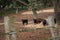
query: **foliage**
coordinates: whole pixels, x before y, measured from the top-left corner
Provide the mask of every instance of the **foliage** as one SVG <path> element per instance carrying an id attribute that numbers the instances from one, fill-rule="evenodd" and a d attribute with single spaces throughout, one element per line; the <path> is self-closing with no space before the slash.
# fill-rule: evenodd
<path id="1" fill-rule="evenodd" d="M 4 8 L 12 3 L 12 0 L 0 0 L 0 9 L 3 8 Z"/>
<path id="2" fill-rule="evenodd" d="M 16 9 L 18 7 L 20 11 L 23 10 L 28 10 L 28 9 L 31 5 L 31 8 L 35 10 L 39 10 L 47 7 L 53 6 L 52 3 L 52 1 L 50 0 L 18 0 L 20 1 L 16 0 L 0 0 L 0 10 L 3 10 L 4 9 L 8 11 L 4 12 L 5 11 L 2 12 L 0 11 L 1 16 L 7 14 L 11 14 L 9 13 L 11 10 L 10 11 L 11 8 L 14 9 L 12 8 Z M 27 4 L 27 5 L 22 4 L 24 3 L 19 2 L 21 1 Z M 6 8 L 8 9 L 5 9 Z M 9 11 L 8 10 L 9 8 Z"/>

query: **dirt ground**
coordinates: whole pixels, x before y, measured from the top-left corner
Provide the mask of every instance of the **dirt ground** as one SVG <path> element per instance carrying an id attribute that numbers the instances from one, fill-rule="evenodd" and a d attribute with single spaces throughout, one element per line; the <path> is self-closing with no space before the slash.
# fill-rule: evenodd
<path id="1" fill-rule="evenodd" d="M 39 29 L 39 30 L 36 30 L 34 29 L 34 30 L 32 30 L 33 32 L 22 32 L 20 31 L 20 27 L 22 26 L 20 23 L 16 23 L 16 29 L 17 29 L 17 40 L 45 40 L 47 38 L 51 37 L 51 34 L 49 29 Z M 16 19 L 16 22 L 21 22 L 21 20 L 22 18 L 28 18 L 29 21 L 33 21 L 31 19 L 33 19 L 35 17 L 32 15 L 33 13 L 31 11 L 30 12 L 28 11 L 28 12 L 23 12 L 22 15 L 21 14 L 13 14 L 13 16 L 15 16 Z M 37 11 L 37 12 L 39 15 L 38 16 L 39 18 L 45 18 L 49 16 L 52 14 L 53 15 L 54 9 L 49 9 L 49 10 L 41 10 L 41 11 Z M 32 23 L 32 24 L 29 23 L 28 25 L 24 25 L 24 27 L 27 27 L 27 28 L 44 28 L 44 27 L 48 27 L 48 26 L 44 26 L 42 25 L 42 22 L 40 24 L 37 24 L 36 25 Z M 3 20 L 0 21 L 1 24 L 3 22 Z M 40 15 L 39 13 L 41 13 Z M 10 16 L 12 16 L 11 14 Z M 0 26 L 1 27 L 1 26 Z M 34 31 L 35 30 L 35 31 Z"/>
<path id="2" fill-rule="evenodd" d="M 26 27 L 26 28 L 41 28 L 39 30 L 36 30 L 32 32 L 19 32 L 17 33 L 17 40 L 46 40 L 46 38 L 50 38 L 51 37 L 51 34 L 49 29 L 41 29 L 45 27 L 48 27 L 48 26 L 44 26 L 42 25 L 42 22 L 40 24 L 33 24 L 33 23 L 32 24 L 31 23 L 27 25 L 24 25 L 24 27 Z M 38 16 L 39 18 L 45 18 L 49 16 L 51 16 L 51 13 L 53 15 L 54 9 L 42 10 L 41 11 L 37 11 L 37 12 L 39 15 Z M 25 17 L 29 19 L 31 21 L 30 18 L 33 18 L 33 16 L 30 16 L 32 14 L 32 11 L 25 12 L 21 14 L 26 15 L 26 16 L 22 17 L 25 18 Z M 19 27 L 18 27 L 18 30 L 19 30 Z M 39 13 L 40 13 L 40 14 Z M 30 17 L 30 18 L 29 17 Z M 21 26 L 21 25 L 20 26 Z"/>
<path id="3" fill-rule="evenodd" d="M 45 40 L 51 37 L 50 31 L 47 29 L 48 30 L 44 29 L 46 30 L 42 29 L 40 30 L 36 30 L 33 32 L 19 32 L 18 35 L 20 36 L 17 36 L 17 40 Z"/>

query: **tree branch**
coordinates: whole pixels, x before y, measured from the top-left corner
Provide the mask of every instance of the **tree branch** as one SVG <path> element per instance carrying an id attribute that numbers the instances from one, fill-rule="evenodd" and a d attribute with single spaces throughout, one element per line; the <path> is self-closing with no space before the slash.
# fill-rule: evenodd
<path id="1" fill-rule="evenodd" d="M 28 6 L 28 4 L 20 0 L 15 0 L 18 1 L 23 4 L 27 6 Z"/>

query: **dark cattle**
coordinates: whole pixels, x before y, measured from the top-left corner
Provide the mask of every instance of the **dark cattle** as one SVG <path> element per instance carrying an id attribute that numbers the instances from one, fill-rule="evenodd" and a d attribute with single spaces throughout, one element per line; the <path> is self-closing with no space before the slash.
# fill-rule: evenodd
<path id="1" fill-rule="evenodd" d="M 34 24 L 37 24 L 37 19 L 32 19 L 34 20 Z"/>
<path id="2" fill-rule="evenodd" d="M 36 22 L 41 23 L 42 21 L 42 19 L 40 18 L 36 20 L 38 21 Z"/>
<path id="3" fill-rule="evenodd" d="M 32 19 L 34 20 L 34 24 L 36 24 L 41 23 L 42 19 L 40 18 L 38 19 Z"/>
<path id="4" fill-rule="evenodd" d="M 45 26 L 48 24 L 46 20 L 44 19 L 43 18 L 42 24 Z"/>
<path id="5" fill-rule="evenodd" d="M 54 22 L 56 25 L 56 18 L 54 18 Z"/>
<path id="6" fill-rule="evenodd" d="M 43 19 L 42 23 L 44 26 L 48 25 L 47 20 Z M 56 25 L 56 19 L 54 17 L 54 22 Z"/>
<path id="7" fill-rule="evenodd" d="M 27 25 L 28 24 L 28 20 L 26 19 L 22 19 L 23 26 L 25 23 Z"/>

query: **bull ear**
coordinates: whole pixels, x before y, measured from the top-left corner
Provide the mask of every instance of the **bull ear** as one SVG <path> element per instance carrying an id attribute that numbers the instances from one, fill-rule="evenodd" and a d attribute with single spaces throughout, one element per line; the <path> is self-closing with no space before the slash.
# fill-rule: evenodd
<path id="1" fill-rule="evenodd" d="M 42 23 L 45 27 L 47 25 L 47 21 L 44 19 L 42 22 Z"/>

